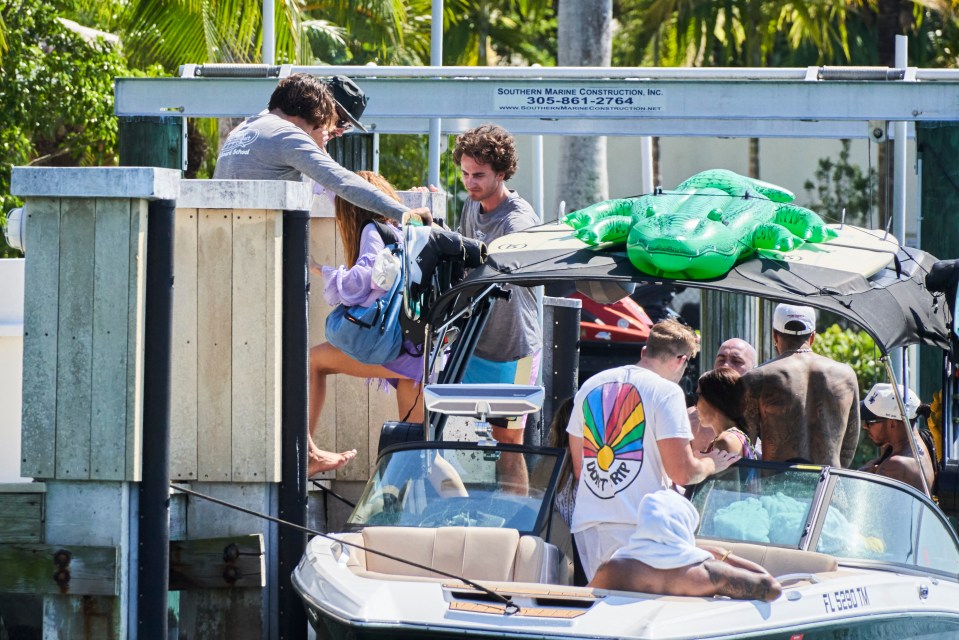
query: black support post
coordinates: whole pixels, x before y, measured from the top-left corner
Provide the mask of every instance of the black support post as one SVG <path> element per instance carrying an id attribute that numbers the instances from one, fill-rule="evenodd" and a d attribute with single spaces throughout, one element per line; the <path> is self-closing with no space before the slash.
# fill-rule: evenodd
<path id="1" fill-rule="evenodd" d="M 139 489 L 139 522 L 137 632 L 139 638 L 149 640 L 167 640 L 168 626 L 167 618 L 169 575 L 169 490 L 170 404 L 172 327 L 174 227 L 175 200 L 158 200 L 149 203 L 147 237 L 144 348 L 142 478 Z"/>
<path id="2" fill-rule="evenodd" d="M 278 500 L 279 519 L 302 526 L 307 524 L 307 451 L 308 423 L 307 407 L 308 393 L 308 270 L 309 214 L 305 211 L 284 211 L 283 242 L 282 382 L 282 466 Z M 280 640 L 305 640 L 308 631 L 306 613 L 293 588 L 290 576 L 305 551 L 306 534 L 282 525 L 278 532 L 278 555 L 276 581 L 278 592 L 277 616 Z"/>
<path id="3" fill-rule="evenodd" d="M 542 377 L 546 391 L 546 395 L 542 412 L 544 429 L 548 428 L 556 409 L 565 399 L 574 395 L 578 388 L 579 366 L 579 337 L 581 313 L 581 303 L 576 299 L 546 296 L 544 300 L 543 363 Z M 542 433 L 542 441 L 549 439 L 549 433 Z"/>

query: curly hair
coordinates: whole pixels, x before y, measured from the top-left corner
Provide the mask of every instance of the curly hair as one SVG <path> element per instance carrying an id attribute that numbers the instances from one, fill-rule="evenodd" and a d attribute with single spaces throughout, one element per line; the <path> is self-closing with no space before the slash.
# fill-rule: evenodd
<path id="1" fill-rule="evenodd" d="M 345 256 L 345 263 L 348 268 L 354 267 L 359 256 L 360 239 L 363 228 L 371 219 L 386 224 L 391 224 L 390 220 L 383 216 L 362 208 L 336 196 L 334 200 L 334 212 L 337 225 L 343 245 Z M 400 198 L 390 183 L 381 175 L 368 171 L 357 171 L 356 173 L 382 192 L 398 201 Z"/>
<path id="2" fill-rule="evenodd" d="M 285 115 L 303 118 L 306 122 L 318 127 L 334 128 L 338 119 L 336 105 L 331 93 L 326 84 L 310 74 L 296 73 L 280 80 L 271 96 L 268 106 L 268 110 L 280 109 Z"/>
<path id="3" fill-rule="evenodd" d="M 496 173 L 504 173 L 504 180 L 508 180 L 515 174 L 517 167 L 517 157 L 514 138 L 507 130 L 495 124 L 489 123 L 470 130 L 457 137 L 453 153 L 454 163 L 459 166 L 464 155 L 468 156 L 478 163 L 490 165 Z"/>

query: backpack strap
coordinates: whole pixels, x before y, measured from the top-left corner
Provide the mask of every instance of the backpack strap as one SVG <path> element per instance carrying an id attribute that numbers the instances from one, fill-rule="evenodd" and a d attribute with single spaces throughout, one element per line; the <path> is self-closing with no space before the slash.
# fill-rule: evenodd
<path id="1" fill-rule="evenodd" d="M 376 220 L 369 220 L 364 227 L 370 224 L 375 225 L 376 229 L 384 243 L 385 247 L 390 247 L 392 245 L 398 245 L 398 241 L 396 235 L 391 230 L 389 226 Z"/>

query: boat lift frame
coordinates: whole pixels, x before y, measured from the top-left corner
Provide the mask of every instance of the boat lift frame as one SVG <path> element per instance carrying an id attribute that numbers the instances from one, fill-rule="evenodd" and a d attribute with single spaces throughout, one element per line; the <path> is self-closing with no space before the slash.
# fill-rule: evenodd
<path id="1" fill-rule="evenodd" d="M 503 122 L 513 134 L 645 136 L 868 139 L 874 141 L 915 137 L 915 122 L 959 121 L 959 70 L 906 67 L 906 37 L 897 36 L 896 67 L 701 68 L 659 67 L 525 67 L 232 65 L 228 64 L 184 65 L 177 78 L 117 78 L 115 82 L 115 113 L 120 116 L 243 117 L 262 110 L 280 77 L 300 72 L 321 76 L 345 75 L 359 79 L 370 100 L 363 123 L 375 134 L 453 134 L 491 120 Z M 901 144 L 894 153 L 893 234 L 905 244 L 907 148 Z M 581 98 L 612 97 L 612 104 L 584 104 Z M 541 146 L 532 168 L 542 183 Z M 947 441 L 943 454 L 955 458 L 959 445 Z M 632 104 L 615 104 L 615 97 L 632 97 Z M 898 362 L 893 368 L 908 379 Z"/>
<path id="2" fill-rule="evenodd" d="M 359 79 L 371 101 L 363 116 L 366 127 L 378 133 L 427 133 L 429 119 L 442 118 L 442 133 L 454 133 L 491 119 L 506 122 L 512 133 L 542 135 L 682 136 L 686 137 L 885 138 L 889 122 L 959 121 L 959 70 L 871 67 L 748 68 L 464 67 L 276 66 L 256 65 L 186 65 L 180 78 L 117 78 L 115 88 L 117 116 L 245 117 L 262 110 L 279 77 L 299 72 L 322 76 L 345 75 Z M 563 104 L 563 95 L 583 96 L 593 92 L 628 92 L 634 103 L 628 106 Z M 526 110 L 517 109 L 516 96 L 553 98 L 552 102 Z"/>

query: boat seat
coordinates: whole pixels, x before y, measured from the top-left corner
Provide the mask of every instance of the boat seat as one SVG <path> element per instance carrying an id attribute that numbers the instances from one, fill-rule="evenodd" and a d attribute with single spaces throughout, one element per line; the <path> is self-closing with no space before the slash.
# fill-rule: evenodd
<path id="1" fill-rule="evenodd" d="M 792 549 L 749 543 L 699 539 L 696 544 L 720 547 L 730 549 L 734 554 L 760 565 L 775 577 L 795 573 L 809 573 L 814 574 L 832 572 L 838 570 L 838 561 L 833 557 L 822 553 Z"/>
<path id="2" fill-rule="evenodd" d="M 560 554 L 557 548 L 536 536 L 520 535 L 516 529 L 472 527 L 417 528 L 413 527 L 367 527 L 360 532 L 338 535 L 344 541 L 354 543 L 455 575 L 475 580 L 547 583 L 568 583 L 568 576 L 560 576 Z M 358 575 L 382 577 L 391 576 L 448 580 L 448 577 L 353 547 L 348 547 L 350 558 L 346 565 Z"/>

